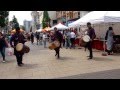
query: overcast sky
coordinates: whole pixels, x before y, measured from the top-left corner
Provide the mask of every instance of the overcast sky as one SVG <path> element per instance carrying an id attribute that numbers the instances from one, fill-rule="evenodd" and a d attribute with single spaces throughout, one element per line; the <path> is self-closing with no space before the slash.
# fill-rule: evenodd
<path id="1" fill-rule="evenodd" d="M 10 22 L 13 18 L 13 16 L 14 14 L 17 19 L 20 25 L 23 25 L 23 21 L 26 20 L 32 20 L 31 13 L 31 11 L 10 11 L 9 14 L 9 20 Z"/>

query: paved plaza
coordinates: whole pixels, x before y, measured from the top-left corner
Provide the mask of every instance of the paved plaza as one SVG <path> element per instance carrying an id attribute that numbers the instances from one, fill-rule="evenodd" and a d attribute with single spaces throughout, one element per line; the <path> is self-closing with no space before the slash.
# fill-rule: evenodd
<path id="1" fill-rule="evenodd" d="M 119 70 L 120 68 L 120 54 L 118 54 L 107 56 L 102 56 L 102 51 L 94 50 L 94 56 L 93 60 L 87 60 L 88 51 L 85 51 L 84 48 L 80 49 L 78 47 L 75 49 L 68 49 L 62 48 L 61 51 L 61 58 L 59 59 L 58 60 L 55 56 L 54 50 L 50 50 L 47 48 L 43 48 L 43 46 L 34 44 L 35 45 L 31 45 L 30 41 L 26 43 L 31 49 L 30 53 L 24 55 L 23 63 L 24 61 L 25 65 L 22 67 L 18 67 L 16 63 L 16 59 L 15 56 L 6 56 L 7 63 L 2 63 L 2 57 L 0 57 L 0 79 L 65 79 L 63 78 L 70 79 L 68 78 L 72 79 L 77 78 L 77 79 L 82 78 L 88 78 L 89 72 L 90 73 L 102 72 L 103 74 L 103 71 L 111 70 L 115 70 L 115 69 Z M 109 72 L 106 72 L 105 77 L 105 78 L 111 76 Z M 90 78 L 101 78 L 101 77 L 93 77 L 97 75 L 94 75 L 90 74 L 91 75 L 93 76 L 89 77 Z M 120 76 L 119 74 L 120 74 L 119 72 L 115 73 L 112 74 L 116 74 Z M 113 79 L 116 77 L 112 77 Z M 96 74 L 99 75 L 101 74 Z M 88 75 L 86 75 L 87 73 Z"/>

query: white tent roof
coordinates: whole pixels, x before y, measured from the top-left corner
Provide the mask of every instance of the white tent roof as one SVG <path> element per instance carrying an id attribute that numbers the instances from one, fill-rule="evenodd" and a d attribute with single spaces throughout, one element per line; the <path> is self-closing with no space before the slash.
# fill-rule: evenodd
<path id="1" fill-rule="evenodd" d="M 120 22 L 120 11 L 93 11 L 89 13 L 78 20 L 68 25 L 70 27 L 75 27 L 81 25 L 86 25 L 87 22 L 91 22 L 92 24 L 106 22 Z"/>
<path id="2" fill-rule="evenodd" d="M 43 30 L 41 29 L 40 29 L 35 32 L 41 32 Z"/>
<path id="3" fill-rule="evenodd" d="M 68 29 L 68 27 L 60 23 L 56 25 L 51 28 L 50 30 L 54 30 L 55 27 L 60 30 Z"/>

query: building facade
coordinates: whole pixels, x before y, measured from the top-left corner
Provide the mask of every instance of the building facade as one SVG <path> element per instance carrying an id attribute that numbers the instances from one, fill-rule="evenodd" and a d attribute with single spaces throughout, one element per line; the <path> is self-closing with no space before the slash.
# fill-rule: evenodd
<path id="1" fill-rule="evenodd" d="M 78 19 L 79 17 L 80 19 L 80 12 L 78 11 L 56 11 L 56 17 L 57 15 L 56 19 L 57 17 L 57 23 L 61 22 L 62 23 L 66 25 L 67 25 L 72 22 Z"/>
<path id="2" fill-rule="evenodd" d="M 91 11 L 80 11 L 80 17 L 82 17 Z"/>
<path id="3" fill-rule="evenodd" d="M 24 20 L 24 24 L 25 30 L 26 32 L 30 32 L 30 29 L 32 25 L 32 22 L 30 21 Z"/>
<path id="4" fill-rule="evenodd" d="M 39 17 L 40 19 L 39 12 L 37 11 L 33 11 L 31 12 L 32 20 L 32 31 L 34 32 L 40 28 L 40 21 Z"/>
<path id="5" fill-rule="evenodd" d="M 89 12 L 91 11 L 56 11 L 57 24 L 58 23 L 60 22 L 66 25 L 68 25 L 68 24 L 73 22 L 80 18 Z"/>
<path id="6" fill-rule="evenodd" d="M 56 24 L 57 23 L 56 20 L 56 11 L 48 11 L 48 12 L 50 19 L 50 26 L 52 26 Z M 40 20 L 40 25 L 41 27 L 39 28 L 43 28 L 42 27 L 43 13 L 45 11 L 39 11 L 39 20 L 40 18 L 39 22 Z"/>
<path id="7" fill-rule="evenodd" d="M 39 11 L 39 19 L 40 27 L 42 30 L 42 25 L 43 15 L 43 11 Z"/>
<path id="8" fill-rule="evenodd" d="M 50 19 L 50 26 L 55 26 L 53 25 L 57 24 L 56 15 L 56 11 L 48 11 L 48 12 Z"/>

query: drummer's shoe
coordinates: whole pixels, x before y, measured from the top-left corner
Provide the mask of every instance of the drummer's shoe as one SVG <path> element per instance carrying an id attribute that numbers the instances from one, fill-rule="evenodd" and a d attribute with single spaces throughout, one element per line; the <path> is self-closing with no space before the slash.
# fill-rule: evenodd
<path id="1" fill-rule="evenodd" d="M 23 62 L 22 64 L 18 64 L 18 66 L 22 67 L 24 64 Z"/>
<path id="2" fill-rule="evenodd" d="M 88 60 L 92 59 L 92 57 L 89 57 Z"/>
<path id="3" fill-rule="evenodd" d="M 21 64 L 24 65 L 24 63 Z"/>
<path id="4" fill-rule="evenodd" d="M 54 55 L 57 56 L 57 53 Z"/>
<path id="5" fill-rule="evenodd" d="M 57 56 L 57 59 L 60 59 L 60 56 Z"/>
<path id="6" fill-rule="evenodd" d="M 18 64 L 19 67 L 22 67 L 22 64 Z"/>
<path id="7" fill-rule="evenodd" d="M 3 60 L 2 62 L 5 63 L 7 61 Z"/>

